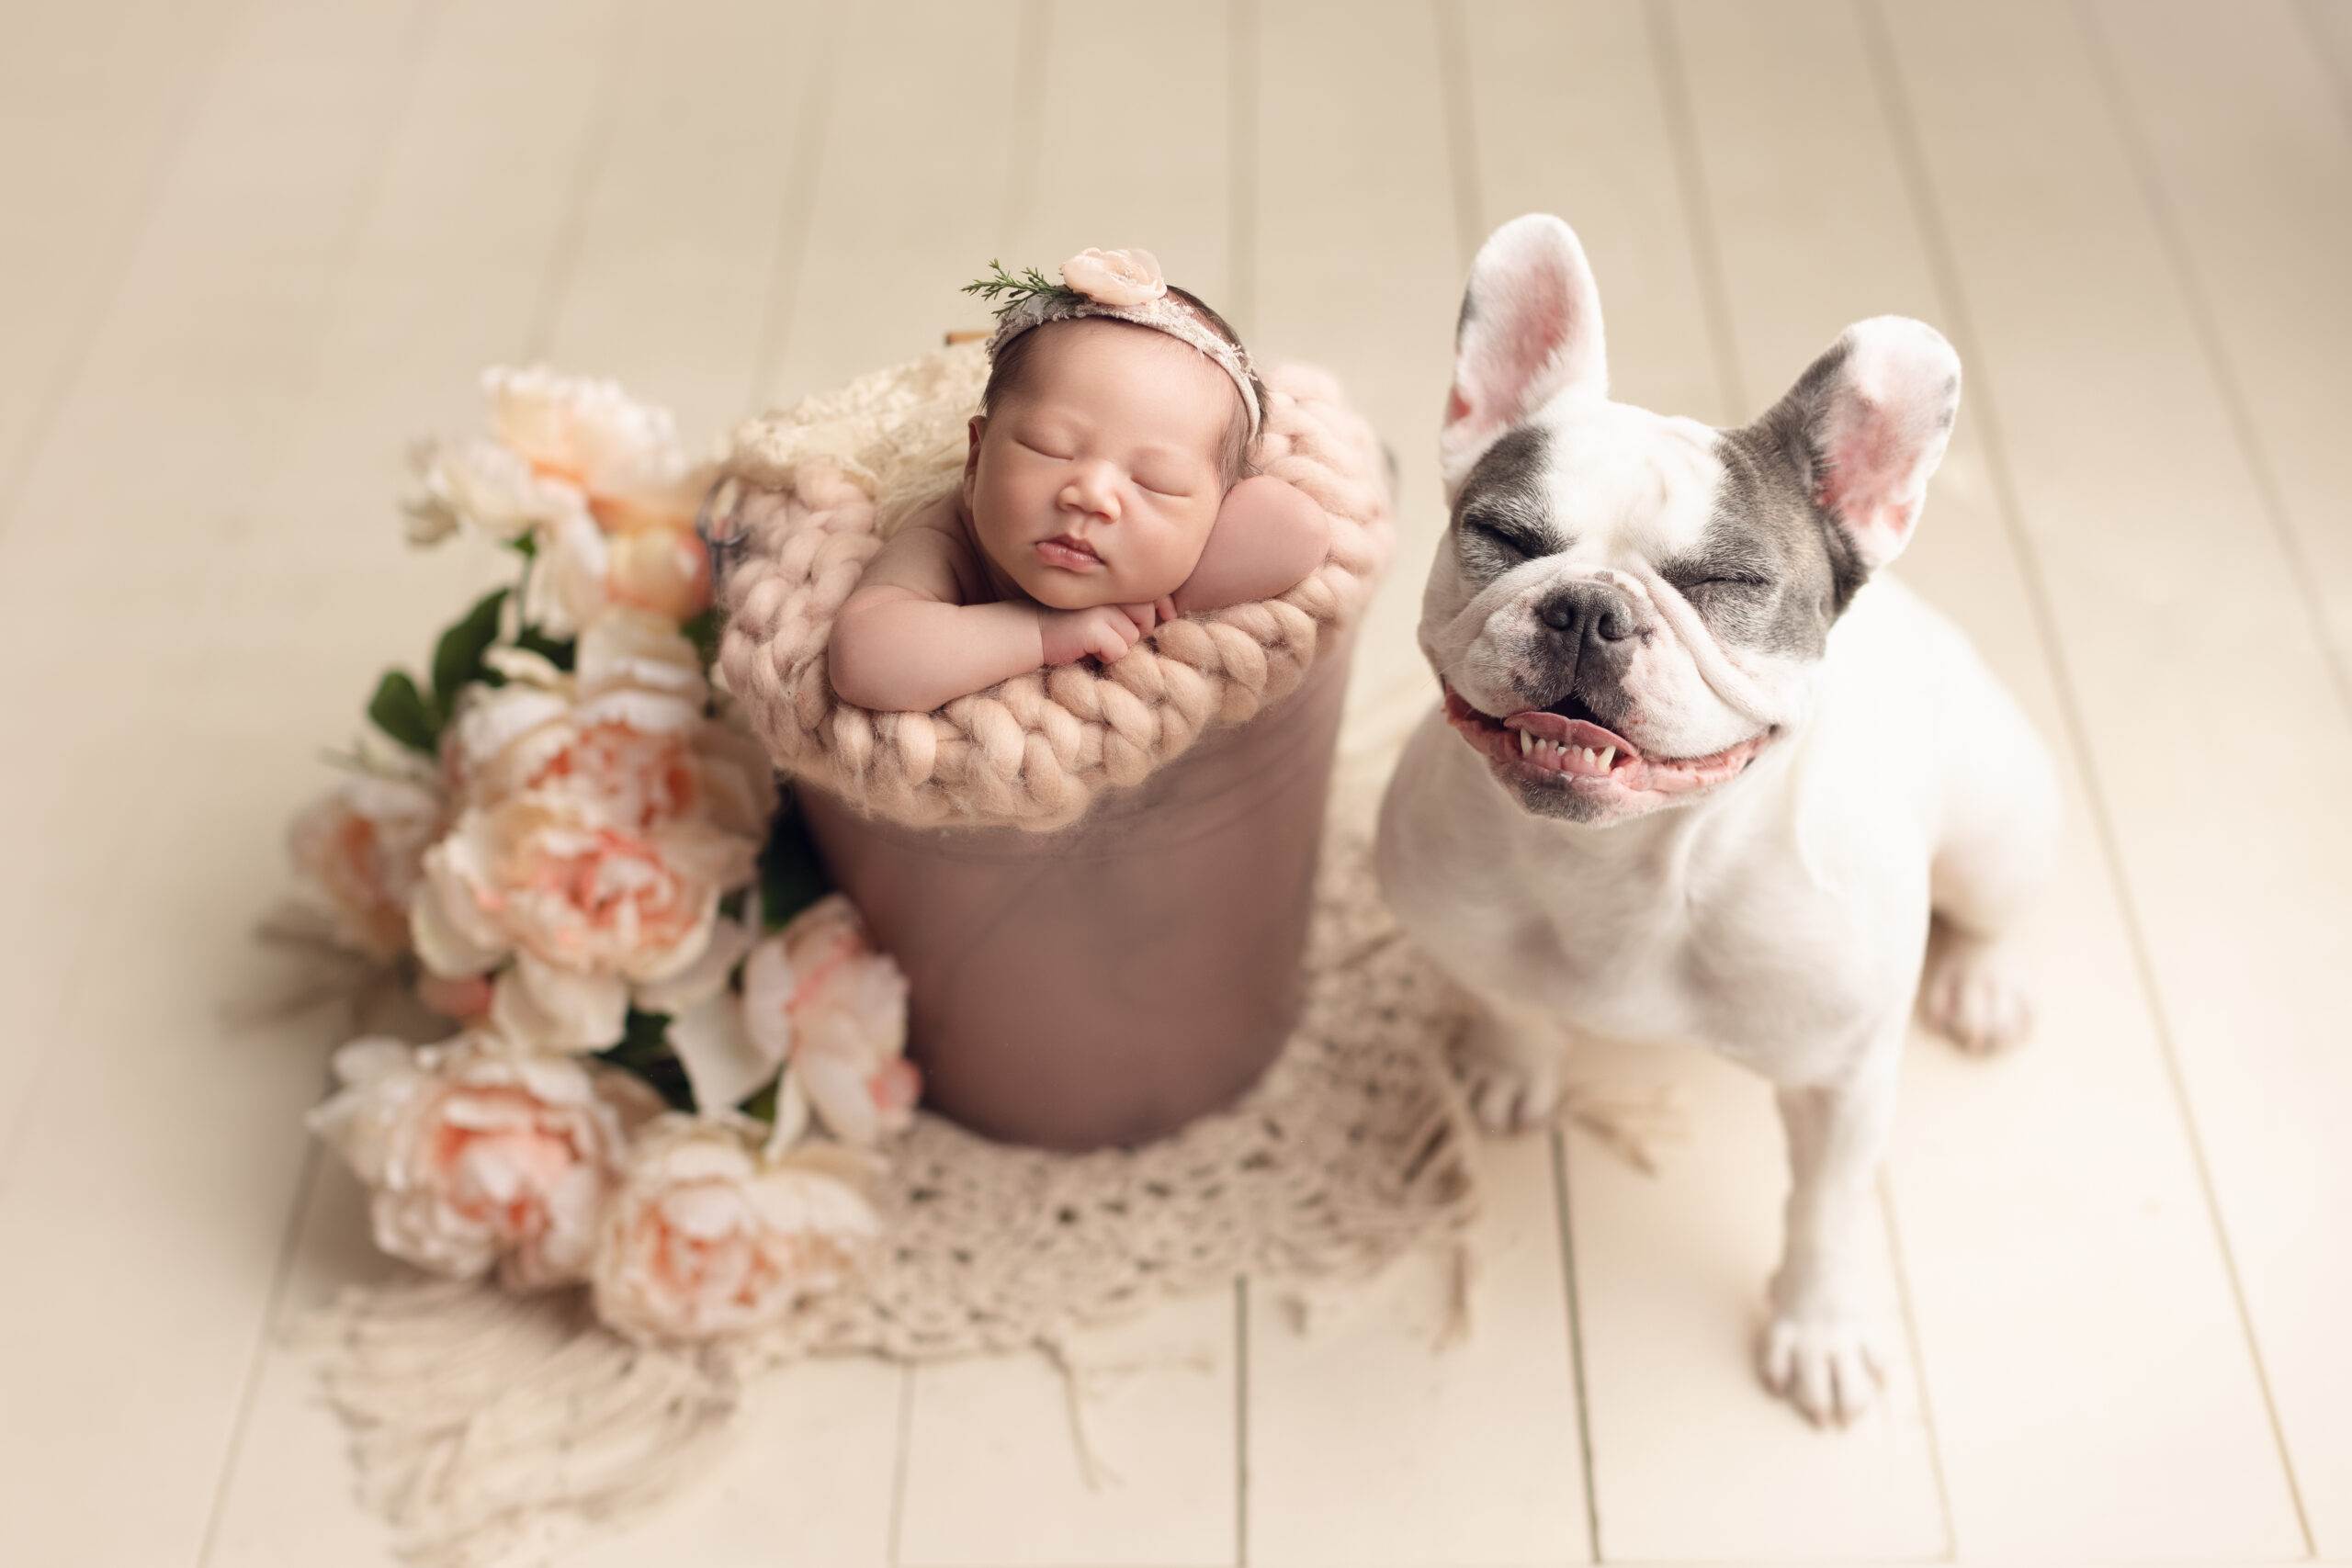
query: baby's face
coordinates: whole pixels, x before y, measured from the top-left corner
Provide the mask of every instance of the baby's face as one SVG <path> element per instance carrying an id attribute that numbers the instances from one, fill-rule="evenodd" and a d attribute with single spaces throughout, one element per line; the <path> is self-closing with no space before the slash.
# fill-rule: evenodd
<path id="1" fill-rule="evenodd" d="M 1241 405 L 1230 378 L 1197 351 L 1163 333 L 1112 322 L 1081 320 L 1039 327 L 1021 383 L 985 421 L 975 419 L 963 496 L 978 545 L 1002 575 L 1040 604 L 1058 609 L 1148 603 L 1171 592 L 1193 574 L 1223 502 L 1223 444 Z"/>

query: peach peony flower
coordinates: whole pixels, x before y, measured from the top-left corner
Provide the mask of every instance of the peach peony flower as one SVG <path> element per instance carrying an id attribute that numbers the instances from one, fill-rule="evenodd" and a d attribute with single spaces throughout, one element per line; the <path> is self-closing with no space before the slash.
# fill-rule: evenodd
<path id="1" fill-rule="evenodd" d="M 670 411 L 631 400 L 614 380 L 560 376 L 543 366 L 520 370 L 496 367 L 483 373 L 493 434 L 500 444 L 524 459 L 534 473 L 568 483 L 585 496 L 590 513 L 606 531 L 624 533 L 652 525 L 690 527 L 702 488 L 679 447 Z"/>
<path id="2" fill-rule="evenodd" d="M 326 896 L 342 939 L 379 960 L 392 959 L 409 948 L 409 899 L 420 875 L 422 858 L 440 826 L 445 805 L 436 792 L 411 780 L 364 773 L 352 775 L 335 791 L 298 814 L 289 828 L 289 848 L 299 871 Z"/>
<path id="3" fill-rule="evenodd" d="M 628 399 L 615 382 L 559 376 L 542 367 L 525 370 L 492 368 L 483 377 L 495 438 L 452 446 L 426 440 L 412 450 L 424 489 L 409 504 L 412 538 L 432 543 L 466 521 L 508 542 L 532 536 L 537 549 L 522 605 L 526 619 L 558 637 L 571 637 L 609 605 L 631 606 L 682 624 L 712 603 L 707 561 L 692 525 L 710 475 L 684 459 L 669 412 Z"/>
<path id="4" fill-rule="evenodd" d="M 675 626 L 710 606 L 711 588 L 707 552 L 692 527 L 691 513 L 682 524 L 660 524 L 623 532 L 607 532 L 584 514 L 566 518 L 540 531 L 540 553 L 525 588 L 524 609 L 526 619 L 557 637 L 572 636 L 609 606 L 629 607 L 659 615 Z"/>
<path id="5" fill-rule="evenodd" d="M 1163 297 L 1168 288 L 1159 263 L 1150 252 L 1139 249 L 1104 250 L 1091 248 L 1063 263 L 1059 270 L 1065 285 L 1098 303 L 1114 307 L 1137 306 Z"/>
<path id="6" fill-rule="evenodd" d="M 620 1040 L 632 986 L 673 979 L 703 960 L 719 929 L 718 900 L 753 874 L 758 840 L 726 831 L 701 816 L 672 818 L 640 830 L 620 826 L 579 795 L 539 790 L 468 808 L 447 836 L 424 854 L 423 878 L 411 908 L 412 932 L 421 962 L 434 973 L 451 977 L 487 973 L 513 956 L 513 974 L 502 977 L 493 1014 L 524 1036 L 560 1049 L 600 1049 Z"/>
<path id="7" fill-rule="evenodd" d="M 585 496 L 575 484 L 541 475 L 523 455 L 480 437 L 454 447 L 429 438 L 413 444 L 409 457 L 422 482 L 422 492 L 404 502 L 412 542 L 430 545 L 467 522 L 508 543 L 535 533 L 546 534 L 573 518 L 591 523 Z"/>
<path id="8" fill-rule="evenodd" d="M 921 1076 L 904 1058 L 908 984 L 895 961 L 874 950 L 858 912 L 847 898 L 836 893 L 816 902 L 779 932 L 755 946 L 744 963 L 743 1003 L 746 1032 L 768 1061 L 786 1063 L 818 1119 L 838 1138 L 865 1146 L 910 1124 Z"/>
<path id="9" fill-rule="evenodd" d="M 802 1300 L 838 1288 L 854 1270 L 860 1251 L 879 1231 L 878 1222 L 858 1184 L 867 1167 L 861 1156 L 838 1147 L 808 1147 L 771 1159 L 752 1145 L 757 1129 L 736 1122 L 665 1117 L 646 1128 L 631 1149 L 623 1186 L 605 1213 L 592 1270 L 594 1304 L 605 1325 L 644 1341 L 693 1341 L 752 1330 L 779 1320 Z"/>
<path id="10" fill-rule="evenodd" d="M 388 1039 L 358 1039 L 338 1051 L 334 1063 L 343 1089 L 310 1113 L 309 1123 L 370 1189 L 374 1237 L 383 1251 L 439 1274 L 476 1278 L 496 1268 L 508 1288 L 532 1290 L 580 1280 L 589 1271 L 598 1219 L 616 1181 L 625 1137 L 624 1108 L 635 1103 L 570 1058 L 512 1054 L 505 1043 L 476 1033 L 436 1046 L 415 1048 Z"/>

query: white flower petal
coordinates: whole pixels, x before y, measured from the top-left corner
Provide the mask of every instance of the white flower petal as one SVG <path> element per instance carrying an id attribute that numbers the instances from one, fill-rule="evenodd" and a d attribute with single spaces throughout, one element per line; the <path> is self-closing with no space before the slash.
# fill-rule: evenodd
<path id="1" fill-rule="evenodd" d="M 645 1010 L 677 1014 L 695 1007 L 724 989 L 731 972 L 752 944 L 750 930 L 734 920 L 721 917 L 715 921 L 703 955 L 679 973 L 665 979 L 639 984 L 634 990 L 636 1004 Z"/>
<path id="2" fill-rule="evenodd" d="M 783 1058 L 766 1053 L 744 1028 L 741 1010 L 731 993 L 721 991 L 690 1010 L 672 1015 L 667 1036 L 686 1073 L 698 1109 L 710 1112 L 732 1107 L 751 1097 L 774 1078 Z"/>

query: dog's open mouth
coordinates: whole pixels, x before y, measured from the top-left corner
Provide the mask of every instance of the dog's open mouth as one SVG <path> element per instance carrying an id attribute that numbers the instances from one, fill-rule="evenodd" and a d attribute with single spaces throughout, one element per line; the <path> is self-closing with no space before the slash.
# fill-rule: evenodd
<path id="1" fill-rule="evenodd" d="M 1712 755 L 1680 758 L 1648 757 L 1623 737 L 1591 720 L 1552 710 L 1524 710 L 1498 719 L 1464 700 L 1449 684 L 1443 689 L 1447 720 L 1504 775 L 1610 795 L 1623 790 L 1628 796 L 1683 794 L 1733 777 L 1744 771 L 1778 732 L 1771 729 Z M 1589 712 L 1579 705 L 1561 705 L 1576 711 Z"/>

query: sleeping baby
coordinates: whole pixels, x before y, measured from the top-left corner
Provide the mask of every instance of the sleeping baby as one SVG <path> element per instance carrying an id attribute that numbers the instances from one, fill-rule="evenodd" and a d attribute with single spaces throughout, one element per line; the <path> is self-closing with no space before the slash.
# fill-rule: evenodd
<path id="1" fill-rule="evenodd" d="M 989 347 L 990 367 L 959 488 L 914 514 L 872 559 L 837 616 L 827 654 L 831 682 L 842 699 L 874 711 L 926 711 L 1025 671 L 1088 658 L 1114 663 L 1162 620 L 1282 594 L 1323 563 L 1329 546 L 1329 518 L 1294 486 L 1249 470 L 1262 417 L 1263 391 L 1232 328 L 1195 297 L 1167 285 L 1148 251 L 1089 251 L 1063 265 L 1059 288 L 1033 269 L 1018 279 L 1002 272 L 967 290 L 1006 301 Z"/>

